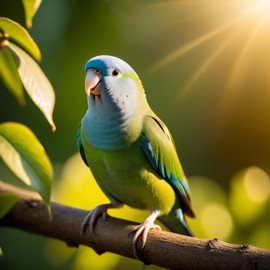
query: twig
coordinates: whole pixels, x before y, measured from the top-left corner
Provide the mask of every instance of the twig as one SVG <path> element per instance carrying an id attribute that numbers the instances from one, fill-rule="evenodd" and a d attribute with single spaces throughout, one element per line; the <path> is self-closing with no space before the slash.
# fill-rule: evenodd
<path id="1" fill-rule="evenodd" d="M 50 221 L 46 205 L 43 202 L 29 194 L 4 183 L 0 183 L 0 193 L 13 193 L 18 194 L 21 198 L 12 209 L 0 222 L 0 226 L 4 226 L 15 227 L 20 229 L 65 241 L 68 245 L 77 247 L 80 245 L 85 245 L 94 248 L 97 253 L 101 254 L 106 251 L 116 253 L 127 257 L 134 258 L 131 241 L 133 236 L 132 231 L 136 224 L 129 221 L 109 217 L 105 222 L 100 217 L 96 225 L 94 235 L 88 229 L 84 235 L 80 235 L 80 226 L 88 211 L 73 208 L 56 203 L 51 203 L 51 208 L 53 217 Z M 235 269 L 239 270 L 256 269 L 270 269 L 270 251 L 247 245 L 239 245 L 231 244 L 215 239 L 209 241 L 180 235 L 168 232 L 153 231 L 149 232 L 145 248 L 141 252 L 141 258 L 146 263 L 153 264 L 171 269 L 224 269 L 228 270 Z"/>

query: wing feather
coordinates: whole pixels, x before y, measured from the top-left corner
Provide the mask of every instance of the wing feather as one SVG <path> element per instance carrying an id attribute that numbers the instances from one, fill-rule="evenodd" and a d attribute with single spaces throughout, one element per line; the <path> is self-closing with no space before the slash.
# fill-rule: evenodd
<path id="1" fill-rule="evenodd" d="M 172 137 L 168 129 L 164 123 L 155 115 L 149 115 L 144 118 L 143 131 L 141 137 L 141 143 L 143 150 L 151 164 L 154 169 L 173 187 L 181 202 L 184 213 L 191 217 L 195 216 L 191 206 L 190 196 L 189 191 L 188 184 L 181 166 Z"/>
<path id="2" fill-rule="evenodd" d="M 77 134 L 77 146 L 81 156 L 86 165 L 89 167 L 85 154 L 85 153 L 81 139 L 81 126 L 80 124 Z"/>

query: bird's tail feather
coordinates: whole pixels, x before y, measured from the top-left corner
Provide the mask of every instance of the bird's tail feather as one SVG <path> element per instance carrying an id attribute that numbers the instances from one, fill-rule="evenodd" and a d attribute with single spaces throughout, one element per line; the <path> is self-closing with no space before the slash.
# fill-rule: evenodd
<path id="1" fill-rule="evenodd" d="M 173 232 L 189 236 L 194 236 L 194 235 L 186 221 L 182 211 L 181 209 L 177 209 L 176 211 L 170 213 L 169 215 L 165 216 L 158 217 L 158 221 L 159 219 L 165 225 Z"/>

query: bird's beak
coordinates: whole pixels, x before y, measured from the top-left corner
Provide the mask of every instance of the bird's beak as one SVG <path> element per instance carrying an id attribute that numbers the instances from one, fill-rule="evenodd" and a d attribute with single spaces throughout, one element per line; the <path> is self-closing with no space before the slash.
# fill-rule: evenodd
<path id="1" fill-rule="evenodd" d="M 101 81 L 101 77 L 100 73 L 98 73 L 94 70 L 93 69 L 89 69 L 87 72 L 85 80 L 85 90 L 87 95 L 90 96 L 90 94 L 99 95 L 101 95 L 101 88 L 99 84 Z"/>

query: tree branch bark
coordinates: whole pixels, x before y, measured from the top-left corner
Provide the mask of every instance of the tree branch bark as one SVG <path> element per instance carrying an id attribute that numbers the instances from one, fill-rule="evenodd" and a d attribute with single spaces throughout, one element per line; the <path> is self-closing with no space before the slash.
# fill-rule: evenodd
<path id="1" fill-rule="evenodd" d="M 133 235 L 132 231 L 137 224 L 132 222 L 110 217 L 104 222 L 100 217 L 96 225 L 94 235 L 88 229 L 85 234 L 80 235 L 80 227 L 88 211 L 73 208 L 56 203 L 51 202 L 52 220 L 50 218 L 45 204 L 31 193 L 19 189 L 4 183 L 0 183 L 0 193 L 10 193 L 19 195 L 21 198 L 4 218 L 0 220 L 0 226 L 14 227 L 20 229 L 65 241 L 68 245 L 76 247 L 80 245 L 85 245 L 94 248 L 97 253 L 101 254 L 106 251 L 116 253 L 127 257 L 134 258 L 131 242 Z M 171 269 L 222 269 L 230 270 L 235 269 L 239 270 L 256 269 L 270 269 L 270 250 L 266 250 L 247 245 L 239 245 L 231 244 L 215 239 L 209 241 L 180 235 L 169 232 L 153 231 L 149 232 L 145 248 L 140 253 L 141 258 L 145 263 L 152 264 Z"/>

